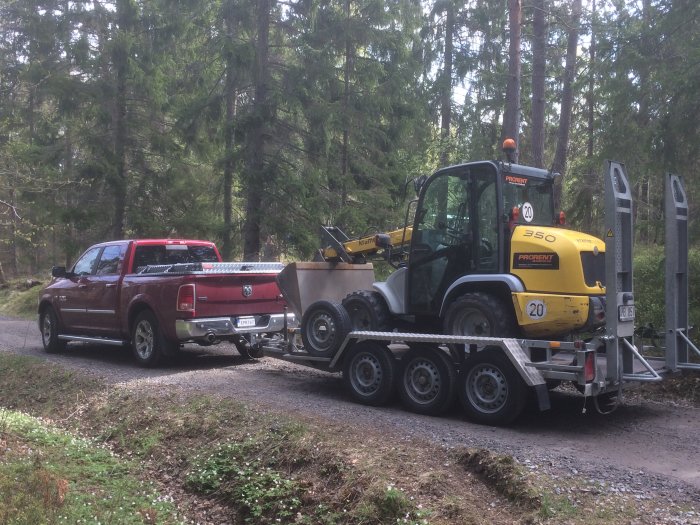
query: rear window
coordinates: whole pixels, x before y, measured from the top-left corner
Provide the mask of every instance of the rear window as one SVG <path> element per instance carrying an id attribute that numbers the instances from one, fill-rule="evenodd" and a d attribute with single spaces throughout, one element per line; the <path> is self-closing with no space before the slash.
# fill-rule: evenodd
<path id="1" fill-rule="evenodd" d="M 152 265 L 159 265 L 202 262 L 218 262 L 218 258 L 213 246 L 158 245 L 142 245 L 136 247 L 133 267 L 135 272 L 141 271 L 145 266 Z"/>

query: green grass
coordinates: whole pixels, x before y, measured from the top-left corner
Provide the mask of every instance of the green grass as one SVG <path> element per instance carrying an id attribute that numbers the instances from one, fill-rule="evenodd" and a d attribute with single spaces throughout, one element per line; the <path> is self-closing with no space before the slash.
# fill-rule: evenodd
<path id="1" fill-rule="evenodd" d="M 77 437 L 20 412 L 0 409 L 0 442 L 3 446 L 0 457 L 0 524 L 15 524 L 44 523 L 49 524 L 70 523 L 170 524 L 183 522 L 178 516 L 175 506 L 138 478 L 140 468 L 135 463 L 118 458 L 108 450 L 87 439 Z"/>
<path id="2" fill-rule="evenodd" d="M 27 289 L 25 287 L 26 279 L 17 279 L 9 282 L 6 288 L 0 288 L 0 314 L 14 317 L 29 318 L 35 318 L 37 314 L 37 308 L 39 295 L 45 283 L 40 284 Z"/>

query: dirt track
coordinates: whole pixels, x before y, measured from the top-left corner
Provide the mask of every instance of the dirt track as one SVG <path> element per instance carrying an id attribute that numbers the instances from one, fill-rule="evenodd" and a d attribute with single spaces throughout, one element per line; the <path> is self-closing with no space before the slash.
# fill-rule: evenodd
<path id="1" fill-rule="evenodd" d="M 583 413 L 583 397 L 565 392 L 554 392 L 551 411 L 541 413 L 532 408 L 511 428 L 493 428 L 474 424 L 464 419 L 456 408 L 445 417 L 436 418 L 412 414 L 403 410 L 398 403 L 382 408 L 366 407 L 353 403 L 344 391 L 339 377 L 268 358 L 253 362 L 243 361 L 228 344 L 209 348 L 189 347 L 178 363 L 154 371 L 136 367 L 128 350 L 98 345 L 71 345 L 64 355 L 47 355 L 42 350 L 36 322 L 0 318 L 0 350 L 34 356 L 100 376 L 108 381 L 138 388 L 161 388 L 165 386 L 229 396 L 246 403 L 265 406 L 272 410 L 384 432 L 393 439 L 424 439 L 449 447 L 485 447 L 496 452 L 512 454 L 530 468 L 545 471 L 557 477 L 580 476 L 603 482 L 612 490 L 637 494 L 662 494 L 679 501 L 700 501 L 700 457 L 698 442 L 700 434 L 700 408 L 644 400 L 637 396 L 627 396 L 622 406 L 612 415 L 600 416 L 590 403 Z"/>

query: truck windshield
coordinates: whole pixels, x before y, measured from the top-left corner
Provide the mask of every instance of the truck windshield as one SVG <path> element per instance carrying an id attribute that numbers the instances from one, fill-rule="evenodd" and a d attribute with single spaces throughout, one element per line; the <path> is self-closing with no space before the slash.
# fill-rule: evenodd
<path id="1" fill-rule="evenodd" d="M 553 186 L 551 181 L 532 178 L 519 175 L 505 174 L 504 179 L 504 212 L 509 222 L 512 218 L 513 208 L 518 208 L 517 218 L 514 222 L 515 224 L 552 225 L 554 221 L 553 198 L 552 192 Z"/>
<path id="2" fill-rule="evenodd" d="M 177 247 L 158 245 L 138 245 L 136 249 L 134 257 L 133 271 L 138 272 L 148 265 L 159 265 L 200 262 L 219 262 L 214 247 L 197 245 L 195 246 L 173 245 Z"/>

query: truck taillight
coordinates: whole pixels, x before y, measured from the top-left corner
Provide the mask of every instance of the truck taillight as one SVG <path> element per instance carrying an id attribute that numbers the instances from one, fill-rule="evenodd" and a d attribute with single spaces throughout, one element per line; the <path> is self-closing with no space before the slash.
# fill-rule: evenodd
<path id="1" fill-rule="evenodd" d="M 178 291 L 177 302 L 177 310 L 179 311 L 190 312 L 194 313 L 195 309 L 195 284 L 187 284 L 181 285 Z"/>
<path id="2" fill-rule="evenodd" d="M 591 382 L 595 379 L 596 365 L 596 353 L 593 351 L 591 351 L 586 354 L 584 369 L 585 380 L 587 383 Z"/>

